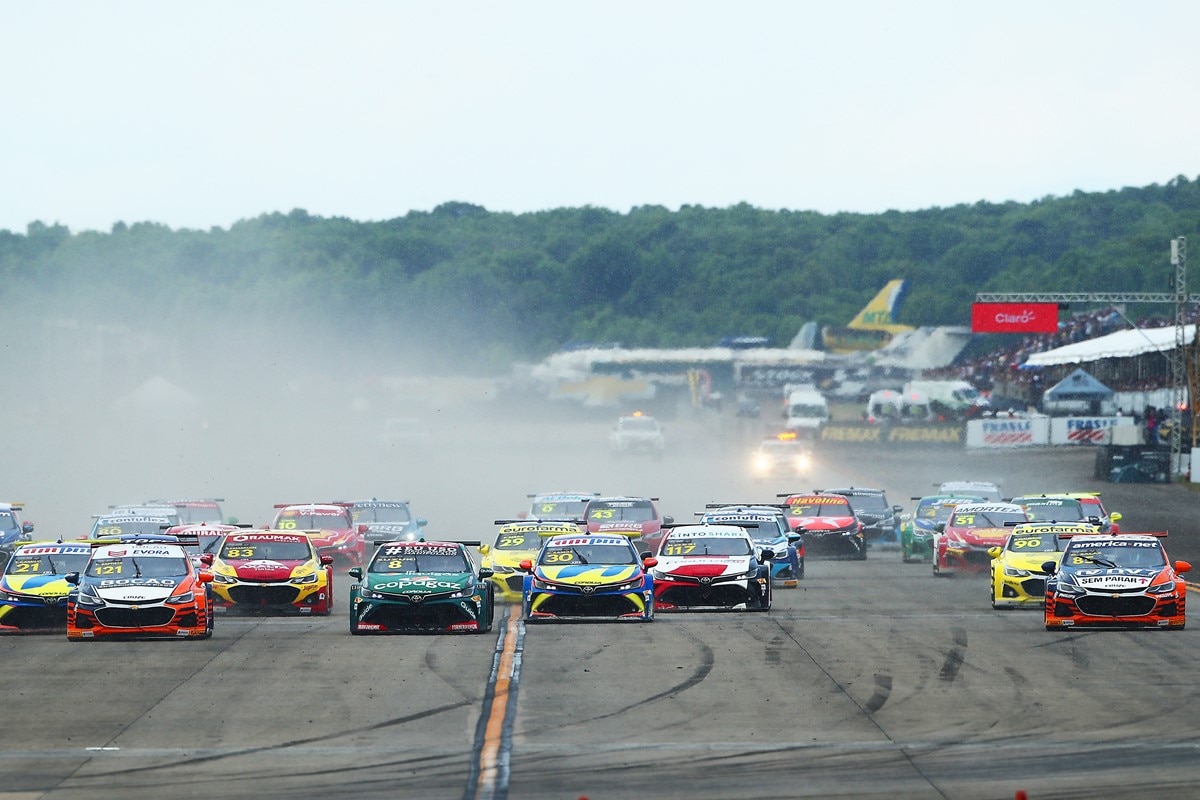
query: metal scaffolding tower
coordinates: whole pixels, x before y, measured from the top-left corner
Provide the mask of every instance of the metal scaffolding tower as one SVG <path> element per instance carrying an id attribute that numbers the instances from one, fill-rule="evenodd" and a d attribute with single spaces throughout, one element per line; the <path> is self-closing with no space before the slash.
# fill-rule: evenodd
<path id="1" fill-rule="evenodd" d="M 1170 434 L 1171 457 L 1170 468 L 1172 476 L 1180 474 L 1182 443 L 1182 409 L 1186 403 L 1195 403 L 1197 398 L 1187 398 L 1188 372 L 1185 336 L 1186 307 L 1190 304 L 1200 304 L 1200 295 L 1188 295 L 1186 281 L 1186 237 L 1181 236 L 1171 240 L 1171 264 L 1174 268 L 1173 291 L 1169 293 L 1123 293 L 1101 292 L 1068 293 L 1058 292 L 1012 293 L 976 293 L 976 302 L 1115 304 L 1174 304 L 1175 346 L 1169 357 L 1172 384 L 1169 395 L 1171 399 Z"/>

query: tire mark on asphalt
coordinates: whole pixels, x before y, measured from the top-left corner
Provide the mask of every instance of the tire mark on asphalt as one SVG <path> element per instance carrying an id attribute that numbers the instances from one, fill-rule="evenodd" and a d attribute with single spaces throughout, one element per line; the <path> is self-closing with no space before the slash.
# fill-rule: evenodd
<path id="1" fill-rule="evenodd" d="M 967 633 L 965 628 L 954 628 L 953 633 L 954 646 L 946 654 L 939 676 L 942 681 L 951 682 L 955 680 L 964 661 L 964 652 L 967 646 Z"/>
<path id="2" fill-rule="evenodd" d="M 867 701 L 864 707 L 870 713 L 876 712 L 888 701 L 892 687 L 892 676 L 884 674 L 877 674 L 874 676 L 875 686 L 875 690 L 873 694 Z"/>

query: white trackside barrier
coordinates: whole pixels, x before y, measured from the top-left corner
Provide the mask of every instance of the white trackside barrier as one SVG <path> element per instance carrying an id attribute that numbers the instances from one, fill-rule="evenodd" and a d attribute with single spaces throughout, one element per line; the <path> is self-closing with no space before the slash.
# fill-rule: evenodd
<path id="1" fill-rule="evenodd" d="M 1134 422 L 1132 417 L 1114 416 L 1075 417 L 1055 418 L 1051 419 L 1050 436 L 1050 445 L 1103 445 L 1114 444 L 1114 429 L 1118 427 L 1128 427 L 1132 429 Z"/>
<path id="2" fill-rule="evenodd" d="M 1002 418 L 974 420 L 967 422 L 967 432 L 966 447 L 971 448 L 1011 448 L 1048 445 L 1050 440 L 1050 417 L 1014 418 Z"/>

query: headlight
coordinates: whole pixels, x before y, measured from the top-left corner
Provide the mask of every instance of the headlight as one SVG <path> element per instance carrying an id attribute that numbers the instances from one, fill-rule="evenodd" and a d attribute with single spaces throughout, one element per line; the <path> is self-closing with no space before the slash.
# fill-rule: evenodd
<path id="1" fill-rule="evenodd" d="M 515 568 L 506 566 L 497 565 L 493 565 L 489 568 L 491 568 L 495 574 L 512 574 L 517 571 Z"/>
<path id="2" fill-rule="evenodd" d="M 301 577 L 293 577 L 290 582 L 294 584 L 309 584 L 316 583 L 318 579 L 318 574 L 315 572 Z"/>
<path id="3" fill-rule="evenodd" d="M 166 602 L 169 604 L 176 605 L 191 603 L 196 599 L 193 591 L 187 591 L 187 592 L 169 597 Z"/>
<path id="4" fill-rule="evenodd" d="M 1031 571 L 1018 569 L 1005 566 L 1004 571 L 1004 575 L 1011 577 L 1027 577 L 1031 575 Z"/>
<path id="5" fill-rule="evenodd" d="M 76 594 L 76 603 L 80 605 L 91 606 L 99 606 L 105 603 L 98 595 L 94 587 L 90 585 L 83 585 Z"/>
<path id="6" fill-rule="evenodd" d="M 796 456 L 795 463 L 796 468 L 800 470 L 807 470 L 810 464 L 810 458 L 806 455 Z"/>
<path id="7" fill-rule="evenodd" d="M 0 592 L 0 603 L 20 602 L 21 598 L 17 595 L 11 594 L 1 591 Z"/>
<path id="8" fill-rule="evenodd" d="M 376 592 L 360 586 L 359 593 L 360 598 L 365 599 L 373 599 L 375 600 L 384 599 L 384 594 Z"/>
<path id="9" fill-rule="evenodd" d="M 1176 587 L 1174 581 L 1170 581 L 1166 583 L 1148 587 L 1146 591 L 1149 594 L 1166 594 L 1173 593 Z"/>
<path id="10" fill-rule="evenodd" d="M 732 576 L 737 579 L 755 579 L 758 575 L 758 568 L 752 568 L 742 573 Z"/>
<path id="11" fill-rule="evenodd" d="M 1069 576 L 1060 574 L 1057 583 L 1057 590 L 1059 594 L 1072 597 L 1086 594 L 1086 590 L 1075 584 Z"/>
<path id="12" fill-rule="evenodd" d="M 639 578 L 639 579 L 616 585 L 605 588 L 609 591 L 627 591 L 641 588 L 643 584 L 643 580 Z"/>
<path id="13" fill-rule="evenodd" d="M 547 590 L 553 590 L 557 588 L 556 585 L 550 582 L 534 577 L 532 581 L 532 585 L 534 589 Z"/>
<path id="14" fill-rule="evenodd" d="M 226 575 L 219 573 L 214 573 L 214 582 L 224 584 L 232 584 L 237 583 L 237 577 L 235 576 Z"/>

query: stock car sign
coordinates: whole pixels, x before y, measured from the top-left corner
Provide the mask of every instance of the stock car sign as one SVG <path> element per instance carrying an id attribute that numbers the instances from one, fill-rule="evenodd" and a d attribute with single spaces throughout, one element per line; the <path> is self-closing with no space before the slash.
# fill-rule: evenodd
<path id="1" fill-rule="evenodd" d="M 1058 331 L 1058 303 L 972 303 L 972 332 L 979 333 L 1053 333 Z"/>

